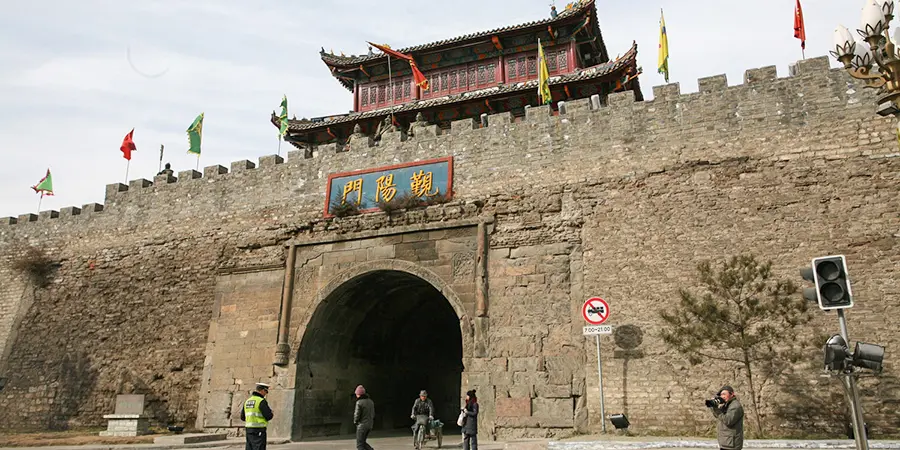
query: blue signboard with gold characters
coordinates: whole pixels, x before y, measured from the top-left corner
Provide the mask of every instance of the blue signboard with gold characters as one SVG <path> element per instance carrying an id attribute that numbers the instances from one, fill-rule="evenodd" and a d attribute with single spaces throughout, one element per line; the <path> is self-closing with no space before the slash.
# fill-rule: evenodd
<path id="1" fill-rule="evenodd" d="M 404 196 L 413 196 L 425 200 L 439 195 L 449 197 L 448 193 L 452 191 L 452 157 L 443 158 L 370 169 L 332 174 L 328 178 L 325 212 L 326 217 L 332 216 L 332 208 L 345 203 L 354 203 L 360 211 L 369 211 L 377 209 L 378 202 L 388 202 Z"/>

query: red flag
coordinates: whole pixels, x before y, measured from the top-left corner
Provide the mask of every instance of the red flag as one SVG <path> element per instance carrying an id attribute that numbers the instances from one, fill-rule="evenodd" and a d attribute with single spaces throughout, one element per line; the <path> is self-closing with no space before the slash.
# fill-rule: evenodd
<path id="1" fill-rule="evenodd" d="M 402 59 L 409 61 L 412 60 L 412 57 L 396 51 L 391 49 L 388 45 L 381 45 L 368 42 L 371 45 L 377 48 L 386 54 L 393 56 L 397 58 Z"/>
<path id="2" fill-rule="evenodd" d="M 412 70 L 415 84 L 427 90 L 428 88 L 428 82 L 425 76 L 418 68 L 412 56 L 401 53 L 391 49 L 391 48 L 386 45 L 381 45 L 368 42 L 371 45 L 377 48 L 386 54 L 401 59 L 408 61 Z"/>
<path id="3" fill-rule="evenodd" d="M 409 61 L 413 74 L 414 82 L 417 86 L 420 86 L 423 90 L 427 90 L 429 87 L 428 81 L 424 75 L 417 67 L 414 61 L 411 58 Z"/>
<path id="4" fill-rule="evenodd" d="M 133 141 L 133 136 L 134 128 L 126 135 L 120 147 L 120 149 L 123 153 L 124 158 L 130 161 L 131 157 L 131 152 L 136 151 L 136 147 Z"/>
<path id="5" fill-rule="evenodd" d="M 801 40 L 801 49 L 805 49 L 805 43 L 806 37 L 805 32 L 805 28 L 800 0 L 797 0 L 796 3 L 795 13 L 794 28 L 794 37 Z"/>

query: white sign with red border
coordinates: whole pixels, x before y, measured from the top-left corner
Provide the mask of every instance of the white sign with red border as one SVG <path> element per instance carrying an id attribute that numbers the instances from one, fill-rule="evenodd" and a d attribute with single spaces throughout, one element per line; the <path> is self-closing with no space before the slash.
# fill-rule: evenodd
<path id="1" fill-rule="evenodd" d="M 590 325 L 601 325 L 608 319 L 610 310 L 607 302 L 599 297 L 591 297 L 583 304 L 582 311 L 583 317 Z"/>

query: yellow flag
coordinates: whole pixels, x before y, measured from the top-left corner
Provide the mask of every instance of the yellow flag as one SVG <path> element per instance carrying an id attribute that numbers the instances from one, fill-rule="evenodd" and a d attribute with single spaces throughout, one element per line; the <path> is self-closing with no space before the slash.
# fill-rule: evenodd
<path id="1" fill-rule="evenodd" d="M 659 45 L 658 68 L 658 72 L 664 75 L 666 83 L 669 83 L 669 73 L 668 60 L 669 56 L 668 43 L 665 23 L 662 10 L 661 8 L 660 28 Z"/>
<path id="2" fill-rule="evenodd" d="M 549 84 L 549 70 L 547 65 L 546 58 L 541 45 L 540 40 L 538 40 L 539 77 L 538 79 L 539 83 L 539 95 L 541 104 L 550 104 L 552 100 Z"/>

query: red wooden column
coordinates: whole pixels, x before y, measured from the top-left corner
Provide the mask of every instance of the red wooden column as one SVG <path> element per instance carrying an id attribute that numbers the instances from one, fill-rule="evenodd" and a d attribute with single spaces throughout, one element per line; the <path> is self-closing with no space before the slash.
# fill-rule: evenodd
<path id="1" fill-rule="evenodd" d="M 577 59 L 575 53 L 576 47 L 575 40 L 570 40 L 567 45 L 567 52 L 566 50 L 568 64 L 567 65 L 569 73 L 576 69 L 581 67 L 576 67 L 577 63 Z"/>

